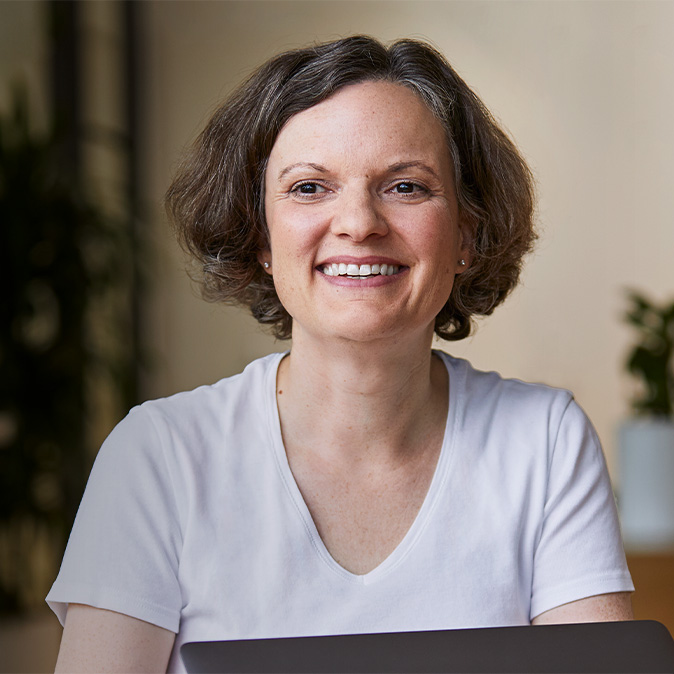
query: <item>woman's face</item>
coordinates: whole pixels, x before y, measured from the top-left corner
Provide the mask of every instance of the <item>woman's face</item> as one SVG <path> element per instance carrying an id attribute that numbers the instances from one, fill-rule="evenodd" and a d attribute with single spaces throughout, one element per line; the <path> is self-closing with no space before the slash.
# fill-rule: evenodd
<path id="1" fill-rule="evenodd" d="M 308 336 L 320 339 L 336 337 L 358 341 L 383 339 L 403 335 L 431 336 L 435 318 L 450 295 L 455 275 L 468 267 L 470 259 L 459 217 L 452 165 L 443 128 L 417 95 L 403 86 L 381 82 L 368 82 L 345 87 L 327 100 L 292 117 L 281 130 L 270 155 L 265 178 L 265 207 L 271 247 L 258 255 L 261 263 L 267 262 L 281 302 L 293 318 L 293 337 Z"/>

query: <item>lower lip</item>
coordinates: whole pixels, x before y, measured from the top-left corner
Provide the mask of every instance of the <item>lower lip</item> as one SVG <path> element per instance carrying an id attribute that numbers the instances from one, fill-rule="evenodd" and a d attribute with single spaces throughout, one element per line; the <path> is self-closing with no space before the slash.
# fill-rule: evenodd
<path id="1" fill-rule="evenodd" d="M 325 274 L 317 269 L 315 271 L 321 278 L 333 285 L 344 287 L 357 288 L 376 288 L 396 282 L 401 277 L 407 274 L 409 267 L 405 267 L 396 274 L 390 275 L 384 275 L 370 276 L 360 279 L 350 278 L 347 276 L 329 276 Z"/>

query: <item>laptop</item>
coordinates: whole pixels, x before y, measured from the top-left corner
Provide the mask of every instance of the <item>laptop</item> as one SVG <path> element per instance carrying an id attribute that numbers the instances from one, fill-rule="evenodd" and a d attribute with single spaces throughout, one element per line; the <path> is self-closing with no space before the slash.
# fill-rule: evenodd
<path id="1" fill-rule="evenodd" d="M 619 622 L 505 627 L 432 631 L 201 642 L 185 643 L 181 648 L 181 655 L 188 673 L 255 674 L 392 674 L 519 673 L 613 673 L 674 673 L 674 641 L 664 625 L 654 621 Z"/>

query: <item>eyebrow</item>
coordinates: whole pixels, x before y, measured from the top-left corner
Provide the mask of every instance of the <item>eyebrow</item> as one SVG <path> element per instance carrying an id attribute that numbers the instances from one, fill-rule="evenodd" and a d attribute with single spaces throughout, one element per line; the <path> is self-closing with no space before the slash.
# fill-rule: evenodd
<path id="1" fill-rule="evenodd" d="M 424 162 L 419 160 L 412 160 L 414 161 L 401 162 L 393 164 L 388 167 L 388 172 L 393 173 L 397 173 L 402 172 L 410 168 L 418 168 L 429 174 L 438 180 L 440 179 L 436 171 L 430 166 Z"/>
<path id="2" fill-rule="evenodd" d="M 390 165 L 385 172 L 390 173 L 399 173 L 411 168 L 418 168 L 439 180 L 437 172 L 425 162 L 418 160 L 410 160 L 412 161 L 398 162 Z M 329 172 L 327 168 L 321 165 L 311 162 L 297 162 L 285 167 L 279 172 L 278 177 L 279 181 L 290 172 L 298 168 L 310 168 L 318 172 L 323 173 Z"/>
<path id="3" fill-rule="evenodd" d="M 327 170 L 324 166 L 310 162 L 297 162 L 286 167 L 281 170 L 278 175 L 278 179 L 279 181 L 288 173 L 297 168 L 310 168 L 316 171 L 323 173 L 327 172 Z"/>

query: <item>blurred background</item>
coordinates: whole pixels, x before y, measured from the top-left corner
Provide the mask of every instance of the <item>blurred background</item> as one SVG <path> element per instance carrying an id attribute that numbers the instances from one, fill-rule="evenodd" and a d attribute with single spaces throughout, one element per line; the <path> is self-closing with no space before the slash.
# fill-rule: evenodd
<path id="1" fill-rule="evenodd" d="M 386 41 L 405 36 L 427 39 L 440 49 L 512 135 L 532 167 L 538 184 L 540 243 L 527 265 L 520 289 L 464 343 L 437 345 L 485 370 L 571 389 L 594 423 L 602 441 L 619 499 L 622 479 L 615 432 L 630 413 L 635 384 L 624 366 L 636 335 L 624 319 L 627 287 L 636 289 L 661 304 L 674 296 L 674 40 L 674 1 L 440 0 L 99 1 L 0 0 L 0 234 L 2 343 L 0 355 L 0 671 L 45 671 L 53 666 L 59 635 L 58 623 L 43 606 L 93 458 L 102 439 L 133 404 L 220 379 L 241 370 L 252 358 L 289 347 L 264 334 L 244 310 L 205 304 L 186 273 L 188 263 L 175 244 L 161 202 L 181 153 L 223 97 L 261 62 L 281 50 L 356 33 L 367 33 Z M 634 556 L 647 583 L 674 591 L 671 549 Z M 662 601 L 637 616 L 671 620 Z"/>

